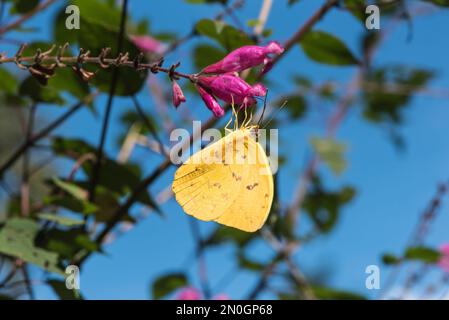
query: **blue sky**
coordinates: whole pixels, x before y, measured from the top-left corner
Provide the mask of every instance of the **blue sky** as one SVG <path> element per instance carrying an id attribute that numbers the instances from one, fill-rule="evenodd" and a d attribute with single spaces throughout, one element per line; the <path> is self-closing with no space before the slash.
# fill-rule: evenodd
<path id="1" fill-rule="evenodd" d="M 327 185 L 336 187 L 350 183 L 359 190 L 355 200 L 345 208 L 337 226 L 331 234 L 320 238 L 300 249 L 296 257 L 306 274 L 313 274 L 323 270 L 327 272 L 328 285 L 357 292 L 372 297 L 378 293 L 365 289 L 366 265 L 377 264 L 381 267 L 381 280 L 385 279 L 388 269 L 380 264 L 380 255 L 387 251 L 400 253 L 421 212 L 434 194 L 437 184 L 449 178 L 449 127 L 447 123 L 449 112 L 447 99 L 419 96 L 413 100 L 400 131 L 406 138 L 407 146 L 404 152 L 397 152 L 383 129 L 361 120 L 359 106 L 353 106 L 337 137 L 348 144 L 348 168 L 343 175 L 336 177 L 325 168 L 320 169 Z M 187 269 L 194 285 L 198 284 L 195 262 L 192 258 L 193 242 L 186 216 L 173 200 L 162 207 L 166 218 L 151 215 L 131 231 L 106 248 L 107 255 L 96 255 L 87 262 L 81 276 L 81 289 L 86 298 L 95 299 L 150 299 L 150 282 L 156 277 L 166 272 Z M 441 10 L 429 15 L 418 16 L 413 23 L 413 38 L 408 42 L 406 24 L 397 27 L 388 37 L 375 58 L 375 63 L 379 65 L 401 63 L 412 66 L 429 68 L 437 71 L 438 77 L 430 83 L 433 88 L 448 88 L 449 67 L 446 62 L 449 55 L 449 45 L 440 35 L 449 28 L 448 11 Z M 181 0 L 155 1 L 131 0 L 130 13 L 134 19 L 149 18 L 153 32 L 173 31 L 182 34 L 187 33 L 198 19 L 214 16 L 220 9 L 216 6 L 190 5 Z M 296 124 L 279 128 L 281 137 L 280 152 L 288 156 L 289 162 L 280 170 L 278 189 L 282 200 L 289 200 L 309 148 L 308 141 L 311 134 L 322 134 L 323 114 L 311 105 L 310 117 Z M 319 65 L 307 58 L 297 45 L 270 75 L 278 84 L 269 90 L 272 97 L 292 87 L 290 77 L 296 73 L 308 75 L 318 83 L 327 80 L 349 82 L 354 69 Z M 285 41 L 323 1 L 305 0 L 291 8 L 286 7 L 287 1 L 275 0 L 267 25 L 274 31 L 270 39 Z M 353 51 L 357 53 L 362 27 L 352 16 L 340 10 L 334 10 L 315 27 L 331 32 L 345 40 Z M 57 132 L 75 137 L 82 136 L 94 143 L 98 141 L 101 118 L 94 119 L 88 111 L 82 111 Z M 213 287 L 235 267 L 232 262 L 232 247 L 225 246 L 210 251 L 207 256 L 208 273 Z M 237 299 L 244 297 L 254 286 L 256 279 L 252 273 L 241 272 L 227 285 L 216 290 Z M 447 206 L 443 206 L 442 214 L 432 229 L 428 244 L 435 245 L 449 240 Z M 41 28 L 39 39 L 48 39 L 51 26 L 48 22 L 57 10 L 52 9 L 30 21 L 27 25 Z M 167 57 L 167 63 L 183 61 L 182 71 L 193 71 L 188 62 L 190 49 L 197 42 L 193 41 Z M 243 21 L 257 18 L 260 1 L 247 1 L 246 6 L 237 15 Z M 113 156 L 117 153 L 115 142 L 124 129 L 115 121 L 109 133 L 107 152 Z M 155 194 L 171 183 L 174 170 L 168 170 L 150 190 Z M 124 99 L 115 99 L 113 118 L 118 120 L 122 109 L 131 107 L 131 102 Z M 271 249 L 262 244 L 251 247 L 251 255 L 260 259 L 266 258 Z M 182 107 L 192 109 L 195 115 L 204 120 L 208 115 L 200 103 L 188 103 Z M 156 164 L 151 153 L 139 151 L 138 160 L 149 158 L 145 168 L 148 173 Z M 149 112 L 153 106 L 147 89 L 143 89 L 139 97 Z M 44 286 L 37 286 L 37 298 L 53 298 L 52 292 Z M 50 118 L 61 112 L 49 106 L 42 112 Z M 200 222 L 203 235 L 212 230 L 211 224 Z M 98 111 L 103 110 L 105 103 L 104 96 L 96 101 Z M 16 38 L 28 41 L 29 35 L 16 33 Z M 62 164 L 61 172 L 68 168 Z M 332 107 L 325 107 L 328 113 Z"/>

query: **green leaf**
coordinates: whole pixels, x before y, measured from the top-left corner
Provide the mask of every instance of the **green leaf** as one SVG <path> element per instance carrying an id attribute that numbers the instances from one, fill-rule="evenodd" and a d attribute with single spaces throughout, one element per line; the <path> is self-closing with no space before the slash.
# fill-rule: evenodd
<path id="1" fill-rule="evenodd" d="M 346 149 L 346 145 L 342 143 L 338 142 L 332 138 L 325 138 L 313 137 L 311 140 L 312 147 L 319 156 L 321 160 L 327 164 L 335 174 L 341 174 L 347 166 L 344 156 Z"/>
<path id="2" fill-rule="evenodd" d="M 48 86 L 54 88 L 55 90 L 59 90 L 64 91 L 69 93 L 75 97 L 81 99 L 85 98 L 90 92 L 89 85 L 85 82 L 78 76 L 69 68 L 60 68 L 56 70 L 55 75 L 48 80 Z"/>
<path id="3" fill-rule="evenodd" d="M 402 122 L 402 113 L 411 101 L 413 94 L 424 87 L 434 76 L 433 71 L 422 69 L 412 69 L 401 66 L 396 66 L 388 67 L 388 66 L 371 70 L 367 75 L 364 84 L 365 88 L 364 97 L 365 101 L 364 112 L 364 116 L 369 120 L 377 123 L 384 122 L 389 122 L 394 124 L 398 124 Z"/>
<path id="4" fill-rule="evenodd" d="M 368 4 L 367 4 L 365 0 L 344 0 L 343 3 L 345 8 L 355 17 L 359 20 L 364 22 L 367 16 L 366 15 L 365 11 Z"/>
<path id="5" fill-rule="evenodd" d="M 96 188 L 95 204 L 98 209 L 94 214 L 96 222 L 108 222 L 113 218 L 115 213 L 118 209 L 120 207 L 119 196 L 118 194 L 107 189 L 101 186 Z M 122 218 L 122 221 L 135 222 L 133 218 L 129 214 L 125 214 Z"/>
<path id="6" fill-rule="evenodd" d="M 357 59 L 340 39 L 324 31 L 312 31 L 306 34 L 300 43 L 306 55 L 311 59 L 317 62 L 326 64 L 342 66 L 351 65 L 355 65 L 359 63 L 358 59 Z"/>
<path id="7" fill-rule="evenodd" d="M 88 253 L 98 251 L 100 250 L 99 245 L 92 240 L 83 228 L 74 228 L 67 230 L 51 229 L 40 235 L 37 241 L 39 246 L 46 249 L 58 253 L 62 257 L 70 260 L 81 251 Z"/>
<path id="8" fill-rule="evenodd" d="M 410 260 L 417 260 L 421 261 L 425 263 L 434 263 L 438 262 L 441 257 L 441 253 L 438 251 L 431 248 L 419 246 L 415 247 L 409 247 L 406 251 L 404 257 L 405 259 Z"/>
<path id="9" fill-rule="evenodd" d="M 53 177 L 52 181 L 58 187 L 74 197 L 80 200 L 87 200 L 88 198 L 88 192 L 73 183 L 65 182 L 61 180 L 56 177 Z"/>
<path id="10" fill-rule="evenodd" d="M 49 205 L 53 205 L 62 207 L 73 212 L 80 213 L 87 215 L 94 213 L 98 210 L 97 206 L 86 200 L 82 200 L 75 198 L 70 195 L 52 195 L 44 197 L 44 204 Z"/>
<path id="11" fill-rule="evenodd" d="M 57 44 L 61 45 L 67 41 L 72 45 L 77 45 L 82 48 L 88 48 L 92 55 L 98 55 L 102 49 L 108 47 L 112 49 L 109 57 L 117 56 L 117 40 L 119 33 L 120 10 L 101 2 L 89 0 L 79 0 L 74 3 L 80 6 L 80 22 L 81 26 L 80 30 L 70 30 L 65 27 L 65 22 L 66 16 L 64 8 L 58 14 L 53 27 L 53 33 Z M 146 70 L 138 72 L 132 68 L 120 68 L 116 91 L 116 95 L 125 96 L 129 96 L 138 92 L 142 87 L 145 81 L 148 71 Z M 111 74 L 114 68 L 101 69 L 91 66 L 86 66 L 86 70 L 93 72 L 99 70 L 90 82 L 90 83 L 104 92 L 108 92 L 111 84 Z M 122 52 L 128 52 L 131 60 L 141 52 L 137 48 L 128 37 L 124 37 Z"/>
<path id="12" fill-rule="evenodd" d="M 78 159 L 82 156 L 89 153 L 95 155 L 96 151 L 94 147 L 87 143 L 83 140 L 79 139 L 74 139 L 59 137 L 55 137 L 52 141 L 52 146 L 53 152 L 58 155 L 68 157 L 74 160 Z"/>
<path id="13" fill-rule="evenodd" d="M 85 224 L 84 220 L 79 220 L 59 215 L 51 213 L 40 213 L 37 217 L 43 220 L 54 222 L 60 225 L 71 227 L 72 226 L 76 226 Z"/>
<path id="14" fill-rule="evenodd" d="M 289 113 L 291 118 L 296 120 L 302 118 L 305 114 L 307 110 L 307 102 L 304 96 L 297 94 L 299 95 L 294 95 L 288 96 L 280 100 L 278 104 L 278 108 L 279 107 L 283 106 L 281 105 L 286 102 L 286 109 L 287 109 Z"/>
<path id="15" fill-rule="evenodd" d="M 154 281 L 152 288 L 152 297 L 155 299 L 160 299 L 168 295 L 178 289 L 187 286 L 188 282 L 186 276 L 181 273 L 171 273 L 158 278 Z"/>
<path id="16" fill-rule="evenodd" d="M 30 263 L 38 266 L 48 271 L 60 274 L 64 274 L 58 265 L 58 257 L 57 253 L 48 251 L 40 248 L 35 247 L 34 242 L 36 236 L 39 230 L 39 225 L 35 222 L 29 219 L 19 218 L 10 218 L 0 230 L 0 253 L 13 256 Z"/>
<path id="17" fill-rule="evenodd" d="M 194 66 L 199 70 L 203 69 L 203 68 L 220 60 L 225 56 L 225 52 L 223 50 L 211 45 L 205 44 L 200 44 L 193 49 L 194 60 Z"/>
<path id="18" fill-rule="evenodd" d="M 19 93 L 20 95 L 28 97 L 33 101 L 37 103 L 47 103 L 61 105 L 65 103 L 64 99 L 61 97 L 59 91 L 52 87 L 48 86 L 42 86 L 36 79 L 31 76 L 29 76 L 20 84 L 19 89 Z"/>
<path id="19" fill-rule="evenodd" d="M 47 281 L 47 283 L 53 290 L 58 297 L 62 300 L 83 300 L 83 298 L 79 292 L 79 290 L 73 289 L 74 290 L 67 289 L 65 281 L 64 281 L 52 279 Z"/>
<path id="20" fill-rule="evenodd" d="M 78 6 L 80 10 L 80 17 L 84 20 L 88 22 L 93 23 L 100 25 L 109 30 L 112 30 L 118 32 L 120 27 L 120 14 L 121 16 L 120 8 L 114 5 L 109 4 L 103 1 L 93 0 L 72 0 L 71 4 Z"/>
<path id="21" fill-rule="evenodd" d="M 131 164 L 121 164 L 112 159 L 104 158 L 98 181 L 98 185 L 103 187 L 122 196 L 126 195 L 138 186 L 142 178 L 139 166 Z M 68 157 L 74 160 L 76 160 L 83 155 L 90 153 L 95 154 L 95 149 L 91 145 L 84 141 L 79 139 L 72 139 L 57 137 L 54 138 L 52 147 L 54 152 L 59 155 Z M 137 201 L 154 209 L 159 213 L 161 213 L 156 203 L 148 192 L 143 192 L 138 196 Z M 91 176 L 93 168 L 93 161 L 87 161 L 83 163 L 82 168 L 85 174 L 89 177 Z"/>
<path id="22" fill-rule="evenodd" d="M 393 265 L 397 264 L 401 262 L 401 259 L 392 254 L 387 254 L 389 253 L 382 255 L 382 260 L 384 264 L 389 265 Z"/>
<path id="23" fill-rule="evenodd" d="M 7 70 L 4 68 L 0 68 L 0 91 L 4 92 L 8 94 L 13 94 L 16 92 L 17 86 L 17 81 L 15 77 Z"/>
<path id="24" fill-rule="evenodd" d="M 351 201 L 355 195 L 355 189 L 351 187 L 344 187 L 336 191 L 329 191 L 324 189 L 318 177 L 314 177 L 312 187 L 306 195 L 304 202 L 304 209 L 307 213 L 318 230 L 324 233 L 327 233 L 331 231 L 338 221 L 342 207 Z"/>
<path id="25" fill-rule="evenodd" d="M 11 15 L 12 14 L 23 14 L 28 12 L 35 8 L 39 3 L 39 0 L 13 0 L 12 6 L 10 10 Z"/>
<path id="26" fill-rule="evenodd" d="M 248 35 L 241 31 L 221 21 L 210 20 L 208 19 L 204 19 L 197 22 L 196 29 L 199 34 L 206 36 L 214 40 L 220 44 L 228 51 L 230 51 L 245 45 L 254 44 L 254 41 L 248 37 Z"/>

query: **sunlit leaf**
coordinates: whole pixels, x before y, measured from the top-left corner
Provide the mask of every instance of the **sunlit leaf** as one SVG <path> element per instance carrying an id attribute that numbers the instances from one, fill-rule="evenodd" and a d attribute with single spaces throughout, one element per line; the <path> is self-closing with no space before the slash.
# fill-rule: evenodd
<path id="1" fill-rule="evenodd" d="M 35 222 L 29 219 L 19 218 L 9 218 L 0 230 L 0 253 L 13 256 L 30 263 L 38 266 L 53 273 L 63 274 L 63 272 L 58 265 L 58 257 L 57 253 L 48 251 L 37 247 L 34 245 L 34 241 L 39 229 L 39 225 Z"/>
<path id="2" fill-rule="evenodd" d="M 416 246 L 418 247 L 409 247 L 406 251 L 404 257 L 405 259 L 410 260 L 418 260 L 427 263 L 434 263 L 438 262 L 441 256 L 440 252 L 431 248 L 420 246 Z"/>
<path id="3" fill-rule="evenodd" d="M 304 51 L 309 58 L 317 62 L 333 65 L 339 65 L 341 66 L 358 64 L 358 60 L 351 52 L 342 41 L 335 36 L 323 31 L 312 31 L 304 36 L 300 43 Z"/>
<path id="4" fill-rule="evenodd" d="M 41 213 L 37 215 L 40 219 L 57 223 L 57 224 L 65 226 L 74 226 L 83 225 L 85 222 L 83 220 L 79 220 L 64 216 L 51 213 Z"/>
<path id="5" fill-rule="evenodd" d="M 344 154 L 346 150 L 346 145 L 335 140 L 331 138 L 322 138 L 314 137 L 311 139 L 311 143 L 315 151 L 319 155 L 320 159 L 328 165 L 334 173 L 339 174 L 343 172 L 347 164 L 345 159 Z"/>
<path id="6" fill-rule="evenodd" d="M 230 51 L 245 45 L 254 44 L 254 41 L 248 37 L 245 33 L 221 21 L 210 20 L 208 19 L 204 19 L 197 22 L 196 29 L 199 34 L 206 36 L 216 41 L 224 47 L 228 51 Z"/>

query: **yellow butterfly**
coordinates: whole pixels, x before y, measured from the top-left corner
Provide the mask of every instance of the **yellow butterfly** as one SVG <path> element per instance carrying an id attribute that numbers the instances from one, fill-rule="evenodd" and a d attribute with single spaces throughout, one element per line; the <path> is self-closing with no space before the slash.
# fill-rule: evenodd
<path id="1" fill-rule="evenodd" d="M 253 132 L 257 132 L 258 126 L 246 126 L 249 122 L 237 129 L 238 125 L 232 130 L 225 128 L 228 134 L 223 138 L 191 156 L 175 173 L 172 189 L 178 202 L 187 214 L 204 221 L 213 221 L 248 232 L 255 232 L 263 226 L 270 212 L 274 191 L 273 177 L 267 157 L 261 145 L 252 138 Z"/>

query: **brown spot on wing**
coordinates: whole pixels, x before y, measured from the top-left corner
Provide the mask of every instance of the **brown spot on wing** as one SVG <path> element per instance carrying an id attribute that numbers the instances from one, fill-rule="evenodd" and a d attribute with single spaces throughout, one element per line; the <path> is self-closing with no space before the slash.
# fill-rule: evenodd
<path id="1" fill-rule="evenodd" d="M 232 173 L 232 177 L 237 181 L 243 180 L 242 179 L 242 177 L 237 175 L 233 172 Z"/>
<path id="2" fill-rule="evenodd" d="M 253 190 L 257 185 L 258 187 L 258 183 L 255 183 L 251 185 L 247 185 L 246 188 L 249 190 Z"/>

